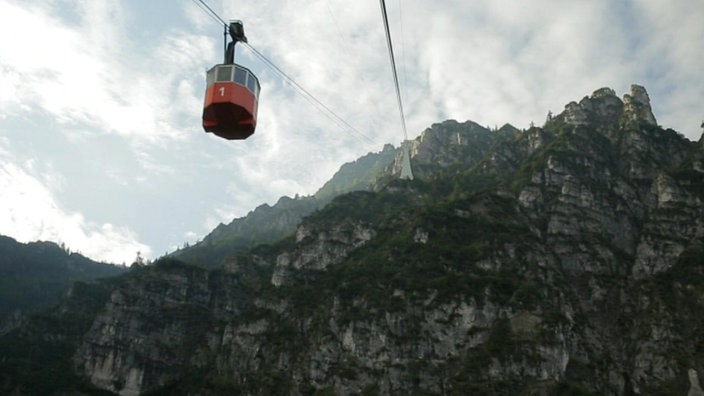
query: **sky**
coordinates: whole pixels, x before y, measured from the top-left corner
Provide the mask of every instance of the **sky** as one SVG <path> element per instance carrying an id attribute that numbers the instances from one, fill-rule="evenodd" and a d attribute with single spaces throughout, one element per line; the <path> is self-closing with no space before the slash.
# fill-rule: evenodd
<path id="1" fill-rule="evenodd" d="M 396 99 L 379 2 L 368 0 L 211 0 L 205 2 L 225 20 L 242 19 L 250 45 L 263 54 L 352 128 L 315 106 L 246 47 L 237 45 L 236 62 L 253 70 L 262 85 L 256 133 L 245 141 L 227 141 L 202 131 L 201 120 L 206 70 L 223 60 L 223 27 L 192 0 L 0 0 L 0 233 L 24 242 L 49 239 L 99 261 L 130 264 L 138 255 L 151 260 L 204 237 L 221 222 L 226 224 L 265 203 L 274 204 L 280 196 L 313 195 L 344 163 L 404 140 Z M 611 87 L 622 97 L 634 83 L 646 86 L 658 124 L 678 131 L 691 140 L 699 140 L 704 112 L 704 5 L 698 0 L 387 0 L 387 8 L 409 138 L 413 139 L 429 126 L 447 119 L 470 120 L 489 127 L 542 125 L 549 110 L 558 115 L 569 101 L 577 101 L 601 87 Z"/>

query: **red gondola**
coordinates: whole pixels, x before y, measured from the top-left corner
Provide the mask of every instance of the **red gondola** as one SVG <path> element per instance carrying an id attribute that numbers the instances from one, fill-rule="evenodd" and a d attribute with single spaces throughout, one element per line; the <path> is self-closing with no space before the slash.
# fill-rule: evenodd
<path id="1" fill-rule="evenodd" d="M 241 21 L 234 21 L 229 24 L 229 33 L 232 38 L 226 49 L 224 63 L 216 65 L 208 71 L 206 76 L 207 84 L 203 114 L 203 129 L 228 140 L 245 139 L 254 133 L 256 126 L 258 101 L 260 86 L 258 79 L 250 70 L 234 63 L 235 44 L 239 41 L 247 42 Z"/>

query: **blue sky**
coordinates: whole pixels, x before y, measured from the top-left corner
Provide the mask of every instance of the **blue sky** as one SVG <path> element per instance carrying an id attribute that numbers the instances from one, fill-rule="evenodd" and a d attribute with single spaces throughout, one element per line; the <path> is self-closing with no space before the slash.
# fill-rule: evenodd
<path id="1" fill-rule="evenodd" d="M 258 131 L 247 141 L 225 141 L 203 132 L 200 125 L 205 71 L 222 59 L 222 29 L 191 0 L 84 0 L 0 0 L 0 233 L 25 242 L 39 239 L 59 242 L 94 259 L 129 264 L 139 250 L 144 257 L 155 258 L 179 246 L 199 240 L 220 222 L 227 223 L 264 203 L 273 204 L 281 195 L 313 194 L 343 163 L 402 139 L 378 1 L 321 0 L 317 1 L 277 0 L 207 1 L 224 19 L 243 19 L 249 43 L 370 140 L 340 127 L 316 109 L 243 46 L 238 48 L 236 61 L 255 71 L 262 85 Z M 391 0 L 387 2 L 410 138 L 432 124 L 446 119 L 471 120 L 492 127 L 510 123 L 519 128 L 542 124 L 548 111 L 559 114 L 565 104 L 606 85 L 622 96 L 633 82 L 647 87 L 658 123 L 697 141 L 704 112 L 704 53 L 704 8 L 699 0 L 543 0 L 445 1 Z"/>

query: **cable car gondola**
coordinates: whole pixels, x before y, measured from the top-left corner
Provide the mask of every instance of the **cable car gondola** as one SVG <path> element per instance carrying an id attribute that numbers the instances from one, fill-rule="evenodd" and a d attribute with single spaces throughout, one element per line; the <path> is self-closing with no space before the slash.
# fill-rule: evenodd
<path id="1" fill-rule="evenodd" d="M 240 41 L 246 43 L 242 21 L 231 21 L 228 30 L 232 40 L 226 47 L 224 63 L 213 66 L 206 74 L 207 85 L 203 112 L 203 127 L 205 131 L 229 140 L 246 139 L 254 133 L 256 126 L 258 101 L 260 86 L 258 79 L 249 69 L 234 63 L 235 44 Z"/>

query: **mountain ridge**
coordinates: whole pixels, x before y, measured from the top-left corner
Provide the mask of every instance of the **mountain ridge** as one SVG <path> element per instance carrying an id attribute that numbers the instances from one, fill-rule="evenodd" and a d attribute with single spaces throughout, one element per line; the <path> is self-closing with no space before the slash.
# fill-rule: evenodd
<path id="1" fill-rule="evenodd" d="M 381 151 L 376 153 L 371 152 L 351 162 L 342 165 L 329 181 L 324 184 L 316 193 L 310 196 L 294 197 L 282 196 L 274 205 L 262 204 L 243 217 L 234 219 L 227 225 L 221 223 L 198 243 L 176 251 L 169 255 L 187 262 L 199 264 L 206 262 L 218 264 L 228 256 L 233 255 L 257 244 L 274 242 L 294 232 L 296 227 L 304 217 L 329 203 L 334 197 L 348 192 L 372 189 L 375 181 L 399 150 L 391 145 L 385 145 Z"/>
<path id="2" fill-rule="evenodd" d="M 345 193 L 305 217 L 291 236 L 234 253 L 208 269 L 166 257 L 150 266 L 136 268 L 89 300 L 97 309 L 80 321 L 83 330 L 68 350 L 72 371 L 94 386 L 122 395 L 197 393 L 204 394 L 384 394 L 615 395 L 685 394 L 690 387 L 690 370 L 703 371 L 701 336 L 704 322 L 697 314 L 704 306 L 704 146 L 656 124 L 645 89 L 635 85 L 622 101 L 609 88 L 601 88 L 539 126 L 521 130 L 507 126 L 499 133 L 470 122 L 449 121 L 433 125 L 411 143 L 411 162 L 419 177 L 412 181 L 391 178 L 400 169 L 397 155 L 373 190 Z M 0 338 L 39 337 L 27 329 Z M 9 365 L 27 358 L 4 354 L 2 361 Z M 1 382 L 12 391 L 13 376 Z"/>

